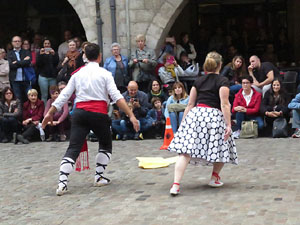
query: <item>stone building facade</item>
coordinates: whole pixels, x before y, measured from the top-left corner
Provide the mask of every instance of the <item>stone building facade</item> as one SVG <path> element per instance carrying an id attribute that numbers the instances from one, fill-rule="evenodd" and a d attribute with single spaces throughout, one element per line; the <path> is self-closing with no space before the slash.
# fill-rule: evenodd
<path id="1" fill-rule="evenodd" d="M 126 12 L 126 0 L 116 0 L 116 10 L 117 32 L 117 41 L 122 45 L 122 53 L 126 55 L 130 55 L 130 49 L 135 47 L 135 36 L 138 34 L 145 34 L 146 36 L 148 46 L 153 49 L 158 50 L 175 20 L 181 11 L 188 2 L 188 0 L 128 0 L 128 15 Z M 78 14 L 86 33 L 86 36 L 89 41 L 97 43 L 97 37 L 96 14 L 95 1 L 91 0 L 68 0 Z M 109 0 L 100 0 L 100 6 L 101 18 L 103 22 L 102 28 L 103 42 L 103 52 L 104 58 L 110 55 L 110 46 L 112 42 L 111 13 Z M 127 21 L 129 21 L 129 26 L 127 22 Z"/>
<path id="2" fill-rule="evenodd" d="M 130 49 L 135 47 L 135 36 L 140 33 L 146 35 L 147 45 L 158 53 L 164 39 L 170 30 L 177 17 L 183 9 L 191 0 L 115 0 L 116 6 L 117 41 L 122 45 L 122 53 L 126 55 L 130 55 Z M 97 43 L 98 39 L 96 21 L 96 4 L 94 0 L 68 0 L 78 14 L 86 33 L 86 36 L 89 41 Z M 294 47 L 293 52 L 296 60 L 300 62 L 300 42 L 298 41 L 300 29 L 300 23 L 297 22 L 300 15 L 298 12 L 300 11 L 300 1 L 294 0 L 288 0 L 287 2 L 289 39 Z M 104 58 L 110 55 L 110 46 L 112 42 L 112 30 L 111 21 L 110 0 L 99 0 L 100 6 L 101 18 L 103 22 L 102 28 L 103 42 L 103 54 Z"/>

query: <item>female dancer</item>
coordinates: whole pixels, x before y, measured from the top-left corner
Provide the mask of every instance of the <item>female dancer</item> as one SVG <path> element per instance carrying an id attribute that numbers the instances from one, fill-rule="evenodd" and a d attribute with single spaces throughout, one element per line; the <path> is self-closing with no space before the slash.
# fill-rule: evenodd
<path id="1" fill-rule="evenodd" d="M 182 122 L 169 147 L 170 151 L 179 153 L 179 158 L 176 163 L 175 168 L 174 182 L 170 191 L 171 196 L 179 194 L 179 184 L 182 178 L 187 165 L 190 161 L 195 163 L 202 160 L 206 164 L 213 163 L 213 170 L 211 179 L 208 185 L 212 187 L 221 187 L 223 184 L 220 180 L 219 174 L 225 163 L 229 163 L 238 164 L 235 144 L 231 136 L 230 106 L 229 101 L 229 84 L 228 80 L 219 74 L 222 64 L 222 56 L 215 52 L 210 52 L 207 56 L 204 65 L 204 69 L 207 75 L 199 77 L 195 82 L 191 90 L 189 102 L 185 110 Z"/>

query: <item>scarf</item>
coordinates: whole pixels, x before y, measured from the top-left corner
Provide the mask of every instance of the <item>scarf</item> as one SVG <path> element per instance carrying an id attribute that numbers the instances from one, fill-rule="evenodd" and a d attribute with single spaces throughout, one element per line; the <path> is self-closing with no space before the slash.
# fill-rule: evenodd
<path id="1" fill-rule="evenodd" d="M 67 52 L 66 57 L 68 57 L 69 61 L 68 62 L 68 66 L 71 68 L 76 69 L 76 60 L 80 54 L 80 52 L 76 50 L 76 51 L 73 52 L 69 51 Z"/>
<path id="2" fill-rule="evenodd" d="M 175 78 L 176 78 L 175 68 L 174 70 L 175 67 L 174 64 L 172 64 L 167 66 L 166 65 L 166 70 L 167 72 L 171 72 L 172 77 Z"/>

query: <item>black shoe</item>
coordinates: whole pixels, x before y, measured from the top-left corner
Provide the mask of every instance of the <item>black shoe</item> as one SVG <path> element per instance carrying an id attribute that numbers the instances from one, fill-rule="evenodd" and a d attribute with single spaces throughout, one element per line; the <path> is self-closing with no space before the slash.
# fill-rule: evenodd
<path id="1" fill-rule="evenodd" d="M 17 135 L 17 137 L 18 141 L 22 142 L 24 144 L 29 144 L 30 142 L 21 135 Z"/>
<path id="2" fill-rule="evenodd" d="M 124 134 L 122 140 L 122 141 L 126 141 L 128 138 L 126 134 Z"/>
<path id="3" fill-rule="evenodd" d="M 140 140 L 139 137 L 139 133 L 135 133 L 134 136 L 134 140 Z"/>
<path id="4" fill-rule="evenodd" d="M 13 143 L 16 144 L 18 143 L 17 134 L 18 133 L 13 133 Z"/>

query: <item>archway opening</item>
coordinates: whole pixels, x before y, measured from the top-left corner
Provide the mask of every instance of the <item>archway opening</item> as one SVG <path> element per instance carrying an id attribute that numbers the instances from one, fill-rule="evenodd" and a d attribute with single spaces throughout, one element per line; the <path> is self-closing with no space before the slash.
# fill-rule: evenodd
<path id="1" fill-rule="evenodd" d="M 175 21 L 169 33 L 176 37 L 177 42 L 180 42 L 180 32 L 188 32 L 190 37 L 190 41 L 194 44 L 197 52 L 197 57 L 196 61 L 202 65 L 206 55 L 210 51 L 215 50 L 221 53 L 225 60 L 225 64 L 231 61 L 233 52 L 241 54 L 247 59 L 253 54 L 260 56 L 263 61 L 270 61 L 279 67 L 287 67 L 296 63 L 297 53 L 293 48 L 295 36 L 293 30 L 295 30 L 294 19 L 290 19 L 288 15 L 290 8 L 286 0 L 226 0 L 222 1 L 218 0 L 190 0 Z M 273 53 L 270 55 L 268 48 L 273 48 Z"/>
<path id="2" fill-rule="evenodd" d="M 80 37 L 84 40 L 86 40 L 85 31 L 77 14 L 73 8 L 67 0 L 53 0 L 49 1 L 31 0 L 10 0 L 8 5 L 7 0 L 0 0 L 0 6 L 1 10 L 0 19 L 0 47 L 4 47 L 11 41 L 11 37 L 15 35 L 19 35 L 32 41 L 34 34 L 37 33 L 52 39 L 52 44 L 55 49 L 60 43 L 64 41 L 63 36 L 64 30 L 69 30 L 76 36 Z"/>

